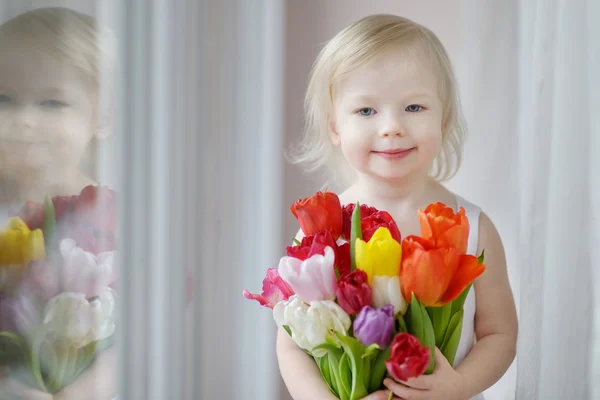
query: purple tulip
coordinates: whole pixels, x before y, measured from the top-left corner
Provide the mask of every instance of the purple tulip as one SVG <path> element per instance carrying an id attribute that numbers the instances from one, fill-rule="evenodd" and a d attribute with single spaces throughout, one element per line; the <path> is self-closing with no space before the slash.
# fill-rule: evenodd
<path id="1" fill-rule="evenodd" d="M 393 305 L 387 305 L 378 309 L 368 306 L 366 306 L 361 309 L 353 323 L 354 336 L 365 346 L 369 346 L 376 343 L 381 348 L 385 348 L 391 343 L 394 326 L 394 312 Z"/>

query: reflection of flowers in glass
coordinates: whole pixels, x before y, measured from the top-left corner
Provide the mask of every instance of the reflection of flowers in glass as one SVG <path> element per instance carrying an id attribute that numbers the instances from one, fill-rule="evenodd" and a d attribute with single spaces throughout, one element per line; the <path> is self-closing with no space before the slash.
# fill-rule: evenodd
<path id="1" fill-rule="evenodd" d="M 41 321 L 39 312 L 33 300 L 26 296 L 18 296 L 10 297 L 0 293 L 0 331 L 8 331 L 23 334 L 27 334 L 33 326 L 37 324 Z"/>
<path id="2" fill-rule="evenodd" d="M 95 255 L 86 251 L 75 245 L 74 239 L 63 239 L 59 246 L 63 261 L 56 267 L 45 261 L 32 262 L 27 270 L 23 279 L 23 290 L 30 294 L 34 294 L 42 300 L 47 300 L 58 295 L 60 291 L 83 293 L 88 298 L 98 295 L 111 285 L 115 283 L 117 278 L 116 263 L 116 252 L 106 252 Z"/>
<path id="3" fill-rule="evenodd" d="M 83 293 L 64 292 L 49 301 L 44 308 L 44 323 L 50 331 L 70 341 L 74 347 L 81 348 L 92 342 L 110 337 L 115 332 L 115 307 L 116 293 L 108 287 L 96 297 L 87 300 Z"/>
<path id="4" fill-rule="evenodd" d="M 0 233 L 0 269 L 4 266 L 25 265 L 33 260 L 43 259 L 45 255 L 45 250 L 44 239 L 42 231 L 38 229 L 34 230 L 30 230 L 23 220 L 17 217 L 9 218 L 7 226 Z"/>

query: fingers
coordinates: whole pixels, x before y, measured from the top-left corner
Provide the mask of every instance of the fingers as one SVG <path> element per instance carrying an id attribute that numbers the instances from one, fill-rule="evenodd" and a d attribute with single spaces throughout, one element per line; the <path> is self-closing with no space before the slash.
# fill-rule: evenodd
<path id="1" fill-rule="evenodd" d="M 425 399 L 428 391 L 407 386 L 401 383 L 396 382 L 393 380 L 388 378 L 384 380 L 384 385 L 389 389 L 397 396 L 405 400 L 418 400 Z"/>
<path id="2" fill-rule="evenodd" d="M 402 381 L 401 384 L 409 387 L 414 389 L 427 390 L 432 389 L 434 385 L 434 379 L 436 378 L 431 375 L 422 375 L 415 378 L 411 378 L 407 381 Z"/>
<path id="3" fill-rule="evenodd" d="M 451 366 L 448 361 L 444 355 L 437 346 L 436 348 L 435 346 L 435 357 L 434 355 L 435 362 L 434 369 L 433 373 L 435 373 L 440 369 L 446 367 Z"/>
<path id="4" fill-rule="evenodd" d="M 367 396 L 362 398 L 361 400 L 388 400 L 390 392 L 390 390 L 379 390 L 377 391 L 372 393 Z"/>

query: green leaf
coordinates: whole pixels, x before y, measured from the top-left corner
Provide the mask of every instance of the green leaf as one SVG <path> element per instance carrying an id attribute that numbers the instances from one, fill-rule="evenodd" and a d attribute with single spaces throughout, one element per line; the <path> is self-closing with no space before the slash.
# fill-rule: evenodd
<path id="1" fill-rule="evenodd" d="M 483 249 L 481 254 L 478 258 L 478 264 L 483 264 L 484 262 L 485 256 L 484 258 L 485 250 L 486 249 Z"/>
<path id="2" fill-rule="evenodd" d="M 363 357 L 363 375 L 362 375 L 364 379 L 363 383 L 368 392 L 369 382 L 370 384 L 371 366 L 374 358 L 376 357 L 377 353 L 375 353 L 365 357 L 366 353 Z"/>
<path id="3" fill-rule="evenodd" d="M 344 391 L 347 395 L 349 399 L 354 399 L 351 395 L 353 386 L 353 372 L 350 364 L 349 355 L 344 352 L 340 358 L 339 365 L 339 373 L 340 381 Z"/>
<path id="4" fill-rule="evenodd" d="M 329 369 L 331 376 L 331 382 L 335 389 L 335 393 L 337 397 L 343 400 L 348 399 L 348 394 L 344 390 L 344 388 L 340 380 L 339 371 L 339 366 L 341 354 L 339 355 L 333 352 L 329 354 L 328 360 L 329 364 Z"/>
<path id="5" fill-rule="evenodd" d="M 293 241 L 295 245 L 301 245 L 301 242 L 299 241 L 295 238 L 293 238 Z"/>
<path id="6" fill-rule="evenodd" d="M 0 359 L 4 365 L 16 365 L 25 362 L 27 355 L 23 338 L 11 332 L 5 331 L 0 332 Z"/>
<path id="7" fill-rule="evenodd" d="M 435 336 L 435 342 L 436 346 L 440 346 L 444 338 L 451 316 L 452 306 L 452 302 L 441 307 L 430 307 L 426 308 L 426 309 L 431 320 Z"/>
<path id="8" fill-rule="evenodd" d="M 63 387 L 74 381 L 77 377 L 75 375 L 77 368 L 77 363 L 79 350 L 74 347 L 75 346 L 70 346 L 68 356 L 66 360 L 67 367 L 65 373 L 62 383 Z"/>
<path id="9" fill-rule="evenodd" d="M 408 332 L 408 329 L 405 321 L 404 316 L 403 316 L 399 314 L 397 318 L 398 323 L 399 327 L 399 332 Z"/>
<path id="10" fill-rule="evenodd" d="M 43 372 L 45 372 L 46 378 L 46 386 L 50 393 L 57 393 L 60 389 L 60 369 L 62 366 L 57 353 L 49 341 L 44 341 L 40 350 L 40 364 Z"/>
<path id="11" fill-rule="evenodd" d="M 291 337 L 292 335 L 291 328 L 287 325 L 282 325 L 282 326 L 290 336 Z"/>
<path id="12" fill-rule="evenodd" d="M 44 239 L 46 246 L 47 252 L 51 252 L 54 247 L 55 234 L 56 230 L 56 226 L 55 209 L 52 201 L 47 195 L 44 200 L 44 218 L 42 227 L 42 231 L 44 235 Z"/>
<path id="13" fill-rule="evenodd" d="M 39 355 L 40 355 L 43 342 L 45 338 L 45 330 L 41 330 L 33 333 L 33 338 L 30 351 L 28 363 L 31 373 L 39 389 L 45 392 L 49 392 L 45 384 L 42 373 Z"/>
<path id="14" fill-rule="evenodd" d="M 332 343 L 324 343 L 320 345 L 314 347 L 312 351 L 314 354 L 315 350 L 326 350 L 328 353 L 334 351 L 332 352 L 336 352 L 340 351 L 340 348 L 334 344 Z"/>
<path id="15" fill-rule="evenodd" d="M 351 220 L 351 235 L 350 239 L 351 259 L 351 271 L 354 271 L 356 268 L 356 239 L 362 239 L 361 217 L 360 212 L 360 204 L 357 202 L 354 209 Z"/>
<path id="16" fill-rule="evenodd" d="M 386 369 L 385 362 L 389 359 L 390 353 L 390 346 L 379 353 L 371 365 L 370 378 L 369 376 L 368 392 L 370 393 L 374 392 L 378 390 L 382 387 L 383 380 L 387 371 Z"/>
<path id="17" fill-rule="evenodd" d="M 455 300 L 451 302 L 451 316 L 454 316 L 457 312 L 463 308 L 465 302 L 469 292 L 472 286 L 472 283 L 467 286 Z"/>
<path id="18" fill-rule="evenodd" d="M 362 355 L 365 351 L 365 347 L 355 338 L 336 333 L 339 339 L 343 349 L 348 358 L 350 365 L 352 380 L 352 384 L 350 394 L 350 399 L 353 400 L 361 399 L 368 394 L 364 383 L 365 379 L 363 375 L 363 366 Z"/>
<path id="19" fill-rule="evenodd" d="M 418 338 L 423 343 L 425 337 L 423 316 L 421 310 L 421 306 L 413 292 L 411 304 L 408 313 L 410 326 L 408 331 Z"/>
<path id="20" fill-rule="evenodd" d="M 374 343 L 367 347 L 361 357 L 363 359 L 377 355 L 380 348 L 378 344 Z"/>
<path id="21" fill-rule="evenodd" d="M 441 351 L 447 359 L 451 366 L 452 364 L 453 366 L 461 335 L 464 310 L 462 309 L 457 313 L 453 315 L 449 323 L 447 331 L 442 343 L 439 347 Z"/>
<path id="22" fill-rule="evenodd" d="M 433 371 L 434 365 L 435 343 L 435 335 L 430 317 L 425 308 L 421 303 L 419 303 L 413 292 L 410 308 L 410 332 L 419 339 L 422 345 L 430 348 L 431 356 L 430 365 L 425 374 L 429 374 Z"/>
<path id="23" fill-rule="evenodd" d="M 332 381 L 331 373 L 329 367 L 329 362 L 328 360 L 329 354 L 326 355 L 317 359 L 317 364 L 319 367 L 321 374 L 323 378 L 327 384 L 331 392 L 338 398 L 338 393 L 336 387 L 335 389 L 334 384 Z"/>

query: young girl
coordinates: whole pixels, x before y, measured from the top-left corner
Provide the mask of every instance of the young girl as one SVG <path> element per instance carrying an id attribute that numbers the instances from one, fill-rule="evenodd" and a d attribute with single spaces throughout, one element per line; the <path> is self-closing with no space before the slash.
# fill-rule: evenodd
<path id="1" fill-rule="evenodd" d="M 438 38 L 428 29 L 402 17 L 390 15 L 373 15 L 358 21 L 335 36 L 320 53 L 313 67 L 305 101 L 308 125 L 307 134 L 295 155 L 295 160 L 307 165 L 311 171 L 324 167 L 330 172 L 335 184 L 345 186 L 340 198 L 343 204 L 358 202 L 388 211 L 395 219 L 403 236 L 420 233 L 417 211 L 438 200 L 455 209 L 464 207 L 470 222 L 469 253 L 478 254 L 485 249 L 487 271 L 476 280 L 466 302 L 462 334 L 455 365 L 451 367 L 438 350 L 434 373 L 401 383 L 386 379 L 384 383 L 396 398 L 460 400 L 472 398 L 483 399 L 481 393 L 495 383 L 506 371 L 515 357 L 517 333 L 516 311 L 508 280 L 504 250 L 498 233 L 490 219 L 479 208 L 446 189 L 440 182 L 454 174 L 459 166 L 464 130 L 456 82 L 448 56 Z M 334 399 L 313 361 L 281 329 L 278 333 L 277 352 L 281 374 L 293 399 Z M 388 390 L 369 395 L 365 399 L 386 399 Z"/>
<path id="2" fill-rule="evenodd" d="M 109 33 L 100 29 L 93 18 L 67 9 L 51 8 L 34 10 L 20 15 L 0 26 L 0 140 L 0 213 L 6 214 L 6 208 L 22 205 L 25 200 L 41 201 L 46 196 L 78 194 L 84 186 L 96 183 L 79 168 L 91 143 L 108 135 L 108 111 L 103 102 L 105 85 L 100 82 L 101 63 L 105 62 L 110 66 L 114 44 Z M 111 349 L 100 354 L 93 365 L 74 383 L 57 394 L 54 399 L 78 399 L 85 398 L 112 399 L 116 393 L 115 362 L 115 351 Z M 1 386 L 24 398 L 51 399 L 50 395 L 24 387 L 15 381 L 5 378 Z M 0 223 L 4 223 L 6 215 L 0 215 Z"/>

